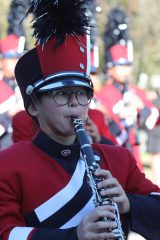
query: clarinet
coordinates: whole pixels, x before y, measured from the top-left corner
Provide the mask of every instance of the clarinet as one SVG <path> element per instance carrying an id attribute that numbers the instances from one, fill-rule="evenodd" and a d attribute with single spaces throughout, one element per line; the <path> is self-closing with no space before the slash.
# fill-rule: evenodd
<path id="1" fill-rule="evenodd" d="M 104 189 L 98 189 L 97 186 L 98 182 L 102 181 L 103 179 L 104 178 L 94 176 L 94 172 L 98 169 L 100 169 L 99 162 L 99 160 L 94 157 L 94 154 L 88 137 L 84 128 L 84 125 L 81 119 L 73 118 L 72 117 L 72 122 L 77 136 L 80 144 L 81 150 L 82 155 L 85 162 L 86 169 L 87 175 L 89 182 L 89 184 L 92 190 L 93 196 L 93 200 L 95 207 L 106 205 L 108 205 L 113 206 L 115 215 L 116 215 L 116 219 L 114 220 L 106 217 L 100 220 L 105 221 L 115 221 L 117 226 L 115 229 L 108 229 L 105 231 L 114 233 L 115 236 L 117 240 L 124 240 L 126 239 L 123 232 L 121 225 L 120 216 L 117 204 L 111 199 L 109 197 L 100 195 L 100 191 Z"/>

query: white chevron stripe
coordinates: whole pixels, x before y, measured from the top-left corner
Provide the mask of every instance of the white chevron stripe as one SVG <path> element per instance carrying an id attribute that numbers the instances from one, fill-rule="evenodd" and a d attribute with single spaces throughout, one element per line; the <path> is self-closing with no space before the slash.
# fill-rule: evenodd
<path id="1" fill-rule="evenodd" d="M 65 188 L 64 188 L 48 200 L 40 206 L 35 209 L 35 212 L 40 222 L 44 221 L 46 219 L 52 215 L 65 205 L 67 202 L 71 200 L 81 187 L 82 186 L 85 170 L 85 165 L 84 161 L 80 159 L 78 162 L 76 169 L 71 179 Z"/>
<path id="2" fill-rule="evenodd" d="M 19 240 L 17 239 L 22 240 L 27 240 L 29 235 L 34 228 L 28 227 L 14 227 L 16 228 L 12 228 L 14 229 L 10 231 L 12 232 L 10 232 L 8 240 Z"/>
<path id="3" fill-rule="evenodd" d="M 75 216 L 62 226 L 61 225 L 60 229 L 65 229 L 78 226 L 83 217 L 89 212 L 96 207 L 94 206 L 93 201 L 93 196 L 86 205 L 85 205 L 83 209 L 80 209 L 82 210 L 78 212 Z"/>
<path id="4" fill-rule="evenodd" d="M 160 196 L 160 192 L 151 192 L 150 195 L 154 195 L 157 196 L 155 195 Z"/>

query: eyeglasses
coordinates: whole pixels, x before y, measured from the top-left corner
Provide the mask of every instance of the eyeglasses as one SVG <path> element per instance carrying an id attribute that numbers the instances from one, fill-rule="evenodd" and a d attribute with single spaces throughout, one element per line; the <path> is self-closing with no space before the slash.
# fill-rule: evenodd
<path id="1" fill-rule="evenodd" d="M 93 92 L 92 91 L 87 89 L 83 89 L 75 91 L 71 91 L 66 89 L 62 90 L 56 90 L 50 91 L 46 94 L 49 95 L 52 99 L 53 97 L 54 102 L 58 105 L 62 106 L 68 104 L 72 96 L 72 94 L 75 94 L 75 96 L 79 104 L 80 105 L 85 106 L 89 104 L 93 96 Z"/>

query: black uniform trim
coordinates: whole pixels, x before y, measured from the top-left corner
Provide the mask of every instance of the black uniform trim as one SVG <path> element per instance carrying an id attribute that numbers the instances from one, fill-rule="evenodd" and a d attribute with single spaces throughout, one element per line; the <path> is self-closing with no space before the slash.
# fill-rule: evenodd
<path id="1" fill-rule="evenodd" d="M 131 230 L 139 234 L 148 240 L 159 240 L 160 238 L 160 228 L 159 224 L 160 216 L 160 195 L 153 195 L 151 194 L 147 196 L 143 195 L 131 194 L 127 194 L 128 198 L 129 198 L 131 207 L 130 214 L 130 222 Z"/>

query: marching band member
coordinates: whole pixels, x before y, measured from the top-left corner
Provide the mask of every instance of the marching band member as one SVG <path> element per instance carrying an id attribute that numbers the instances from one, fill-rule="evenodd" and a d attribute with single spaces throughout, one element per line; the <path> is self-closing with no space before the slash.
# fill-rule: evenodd
<path id="1" fill-rule="evenodd" d="M 126 138 L 122 141 L 122 145 L 130 149 L 133 153 L 137 161 L 138 165 L 141 171 L 143 168 L 140 155 L 139 140 L 138 133 L 138 129 L 142 126 L 149 129 L 152 129 L 156 123 L 159 115 L 157 108 L 154 105 L 147 97 L 144 91 L 136 86 L 131 82 L 132 78 L 133 51 L 132 42 L 129 38 L 128 33 L 128 18 L 125 13 L 122 9 L 116 7 L 111 10 L 109 14 L 104 37 L 105 47 L 105 68 L 107 75 L 108 79 L 102 88 L 97 94 L 96 97 L 106 110 L 114 121 L 119 127 L 122 131 L 126 130 Z M 112 132 L 116 137 L 119 132 L 113 130 Z"/>
<path id="2" fill-rule="evenodd" d="M 89 177 L 86 173 L 88 164 L 84 155 L 79 138 L 72 121 L 76 118 L 82 119 L 83 123 L 87 120 L 89 104 L 93 96 L 93 86 L 89 74 L 89 48 L 88 18 L 86 14 L 85 1 L 80 0 L 48 1 L 50 0 L 30 1 L 29 13 L 34 13 L 34 26 L 37 46 L 22 56 L 16 65 L 15 72 L 16 79 L 20 88 L 26 110 L 39 124 L 40 131 L 31 142 L 19 142 L 0 152 L 0 236 L 2 240 L 58 240 L 76 240 L 115 239 L 117 234 L 114 230 L 121 226 L 121 222 L 117 215 L 121 215 L 123 227 L 128 225 L 133 230 L 152 240 L 158 240 L 160 235 L 159 223 L 160 211 L 159 197 L 160 189 L 146 178 L 137 167 L 136 162 L 130 151 L 124 147 L 100 144 L 92 144 L 94 154 L 89 163 L 99 160 L 100 169 L 94 172 L 92 178 L 96 191 L 92 191 L 93 185 L 88 184 Z M 108 199 L 115 204 L 105 205 L 104 199 Z M 123 231 L 118 233 L 123 236 Z M 96 180 L 100 179 L 96 185 Z"/>
<path id="3" fill-rule="evenodd" d="M 10 134 L 11 128 L 10 122 L 10 118 L 9 113 L 12 107 L 13 107 L 12 104 L 15 100 L 15 95 L 11 88 L 1 79 L 0 82 L 0 149 L 2 149 L 8 146 L 8 139 L 7 135 Z M 10 144 L 10 141 L 9 142 Z"/>
<path id="4" fill-rule="evenodd" d="M 12 132 L 11 121 L 12 116 L 19 110 L 23 109 L 22 99 L 19 92 L 19 88 L 18 88 L 15 80 L 14 71 L 15 66 L 19 58 L 22 54 L 24 50 L 25 44 L 25 38 L 23 28 L 24 27 L 19 25 L 20 21 L 24 15 L 25 9 L 24 7 L 25 3 L 21 1 L 12 1 L 10 7 L 7 19 L 8 23 L 7 36 L 6 36 L 0 40 L 0 50 L 2 73 L 2 77 L 0 82 L 1 86 L 0 91 L 0 95 L 1 101 L 4 97 L 4 95 L 12 95 L 12 98 L 6 99 L 0 103 L 0 120 L 1 124 L 5 126 L 5 134 L 3 134 L 0 140 L 2 149 L 7 147 L 12 144 L 11 136 Z M 5 111 L 3 110 L 5 106 Z"/>

